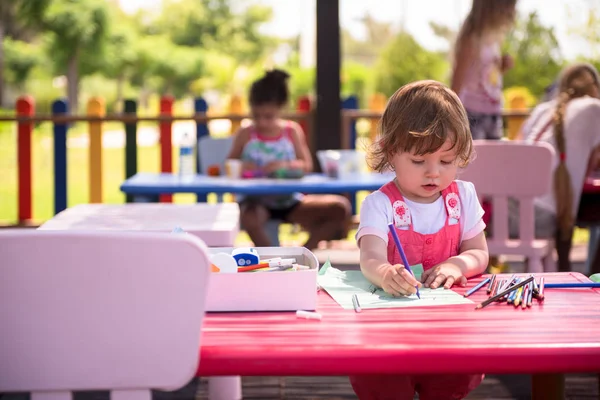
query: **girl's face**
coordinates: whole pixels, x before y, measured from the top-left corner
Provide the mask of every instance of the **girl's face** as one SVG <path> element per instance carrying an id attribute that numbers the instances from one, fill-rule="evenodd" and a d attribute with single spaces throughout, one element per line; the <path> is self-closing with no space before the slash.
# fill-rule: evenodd
<path id="1" fill-rule="evenodd" d="M 269 134 L 273 134 L 279 131 L 278 121 L 282 107 L 272 103 L 267 103 L 265 104 L 255 105 L 251 106 L 251 114 L 256 128 L 260 133 Z"/>
<path id="2" fill-rule="evenodd" d="M 452 145 L 451 141 L 447 140 L 445 144 L 435 152 L 422 155 L 417 155 L 411 152 L 403 152 L 395 154 L 391 160 L 391 164 L 395 170 L 397 182 L 403 196 L 410 200 L 421 203 L 432 203 L 440 197 L 442 191 L 448 187 L 456 177 L 458 166 L 458 158 L 455 150 L 451 149 Z"/>

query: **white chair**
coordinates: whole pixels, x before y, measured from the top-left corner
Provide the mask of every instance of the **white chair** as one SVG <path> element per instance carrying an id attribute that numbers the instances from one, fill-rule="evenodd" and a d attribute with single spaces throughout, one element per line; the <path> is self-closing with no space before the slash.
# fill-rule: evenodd
<path id="1" fill-rule="evenodd" d="M 112 400 L 151 400 L 151 389 L 174 390 L 184 386 L 195 376 L 198 366 L 202 322 L 205 314 L 205 299 L 210 271 L 206 245 L 194 236 L 163 233 L 117 232 L 86 232 L 7 230 L 0 233 L 0 325 L 2 329 L 0 344 L 0 392 L 31 392 L 31 400 L 71 400 L 71 391 L 110 390 Z"/>
<path id="2" fill-rule="evenodd" d="M 221 171 L 225 171 L 224 164 L 233 142 L 233 136 L 222 138 L 215 138 L 208 136 L 204 136 L 198 142 L 198 153 L 200 169 L 200 173 L 204 173 L 212 165 L 219 165 Z M 273 219 L 271 219 L 264 225 L 268 235 L 272 246 L 279 247 L 279 226 L 281 221 Z M 219 201 L 222 201 L 222 197 L 219 195 Z"/>
<path id="3" fill-rule="evenodd" d="M 527 258 L 529 272 L 555 271 L 556 267 L 553 257 L 554 240 L 535 240 L 534 198 L 552 191 L 553 159 L 555 155 L 553 148 L 547 143 L 527 144 L 521 142 L 474 140 L 475 159 L 466 169 L 459 174 L 459 179 L 472 182 L 475 186 L 478 197 L 492 197 L 492 232 L 488 242 L 489 252 L 493 255 L 521 255 Z M 516 199 L 519 203 L 519 239 L 509 239 L 508 214 L 508 197 Z"/>

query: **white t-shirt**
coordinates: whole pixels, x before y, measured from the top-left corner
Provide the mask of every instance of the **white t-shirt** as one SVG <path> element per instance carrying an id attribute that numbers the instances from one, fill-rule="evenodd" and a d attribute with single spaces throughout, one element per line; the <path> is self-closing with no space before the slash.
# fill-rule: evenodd
<path id="1" fill-rule="evenodd" d="M 368 195 L 362 204 L 360 212 L 360 222 L 356 237 L 357 243 L 364 235 L 374 235 L 383 239 L 388 244 L 388 224 L 393 222 L 393 213 L 392 203 L 387 195 L 380 190 L 378 190 Z M 461 215 L 459 219 L 461 226 L 461 242 L 473 238 L 485 229 L 485 224 L 482 219 L 484 212 L 480 204 L 473 184 L 465 181 L 456 180 L 461 204 Z M 434 234 L 444 227 L 448 215 L 443 197 L 441 196 L 435 202 L 427 204 L 419 203 L 403 198 L 410 211 L 414 231 L 423 234 Z"/>
<path id="2" fill-rule="evenodd" d="M 571 177 L 574 197 L 573 202 L 573 215 L 577 214 L 581 194 L 586 175 L 589 158 L 594 148 L 600 145 L 600 100 L 588 96 L 571 100 L 567 105 L 564 117 L 564 131 L 566 143 L 566 165 Z M 523 125 L 522 130 L 524 140 L 532 143 L 543 128 L 547 127 L 541 135 L 539 141 L 550 143 L 555 148 L 553 124 L 547 124 L 552 120 L 556 107 L 556 101 L 552 100 L 537 106 Z M 535 199 L 535 204 L 556 214 L 556 207 L 553 190 L 547 194 Z M 558 152 L 553 164 L 553 170 L 557 167 L 559 160 Z"/>

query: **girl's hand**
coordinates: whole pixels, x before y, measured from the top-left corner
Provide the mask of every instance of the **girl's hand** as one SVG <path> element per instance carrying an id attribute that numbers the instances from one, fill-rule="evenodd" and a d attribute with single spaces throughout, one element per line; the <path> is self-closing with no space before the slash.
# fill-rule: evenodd
<path id="1" fill-rule="evenodd" d="M 422 284 L 416 280 L 412 274 L 405 269 L 403 265 L 399 264 L 393 265 L 389 264 L 383 267 L 384 269 L 381 286 L 384 291 L 389 294 L 396 297 L 402 295 L 411 295 L 416 293 L 416 289 L 415 286 L 422 286 Z"/>
<path id="2" fill-rule="evenodd" d="M 254 163 L 250 161 L 243 161 L 242 166 L 242 171 L 255 171 L 259 169 L 259 167 Z"/>
<path id="3" fill-rule="evenodd" d="M 269 174 L 279 169 L 286 168 L 288 168 L 289 162 L 285 161 L 274 161 L 265 165 L 263 169 L 265 173 Z"/>
<path id="4" fill-rule="evenodd" d="M 453 285 L 457 284 L 461 286 L 466 286 L 467 280 L 463 274 L 459 266 L 450 262 L 446 261 L 428 270 L 423 272 L 422 276 L 423 286 L 434 289 L 440 287 L 442 284 L 445 289 L 450 289 Z"/>
<path id="5" fill-rule="evenodd" d="M 508 54 L 504 54 L 502 57 L 501 62 L 501 72 L 505 72 L 514 67 L 514 60 L 512 56 Z"/>

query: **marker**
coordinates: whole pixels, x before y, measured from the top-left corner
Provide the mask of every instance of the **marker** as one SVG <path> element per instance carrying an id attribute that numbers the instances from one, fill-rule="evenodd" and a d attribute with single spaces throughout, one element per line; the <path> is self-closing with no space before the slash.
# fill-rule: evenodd
<path id="1" fill-rule="evenodd" d="M 489 284 L 487 288 L 487 292 L 488 294 L 492 293 L 492 290 L 494 285 L 496 281 L 497 275 L 495 274 L 493 274 L 490 281 L 489 280 Z"/>
<path id="2" fill-rule="evenodd" d="M 600 288 L 600 283 L 594 282 L 576 282 L 578 283 L 572 282 L 574 283 L 547 283 L 545 284 L 545 288 Z"/>
<path id="3" fill-rule="evenodd" d="M 322 319 L 322 315 L 316 312 L 302 311 L 304 310 L 298 310 L 296 313 L 297 318 L 320 320 Z"/>
<path id="4" fill-rule="evenodd" d="M 389 223 L 388 226 L 396 245 L 397 251 L 399 254 L 404 264 L 405 269 L 414 277 L 415 276 L 410 267 L 407 259 L 402 247 L 393 223 Z M 418 286 L 419 285 L 415 286 L 416 290 L 416 294 L 419 299 L 420 299 L 420 295 Z"/>
<path id="5" fill-rule="evenodd" d="M 478 290 L 485 285 L 490 282 L 491 278 L 488 277 L 482 281 L 474 287 L 466 292 L 464 295 L 464 297 L 468 297 L 469 296 Z"/>
<path id="6" fill-rule="evenodd" d="M 488 299 L 481 303 L 476 306 L 476 309 L 481 309 L 485 307 L 500 298 L 501 298 L 515 290 L 527 284 L 532 281 L 533 281 L 534 277 L 529 277 L 531 278 L 526 279 L 515 285 L 510 287 L 507 289 Z"/>
<path id="7" fill-rule="evenodd" d="M 353 294 L 352 299 L 354 309 L 356 313 L 360 313 L 361 312 L 361 308 L 359 302 L 357 294 Z"/>
<path id="8" fill-rule="evenodd" d="M 250 265 L 248 266 L 238 267 L 238 272 L 245 272 L 252 271 L 265 268 L 277 267 L 288 266 L 292 266 L 296 260 L 292 258 L 288 259 L 283 259 L 266 262 L 262 262 L 258 264 Z"/>

